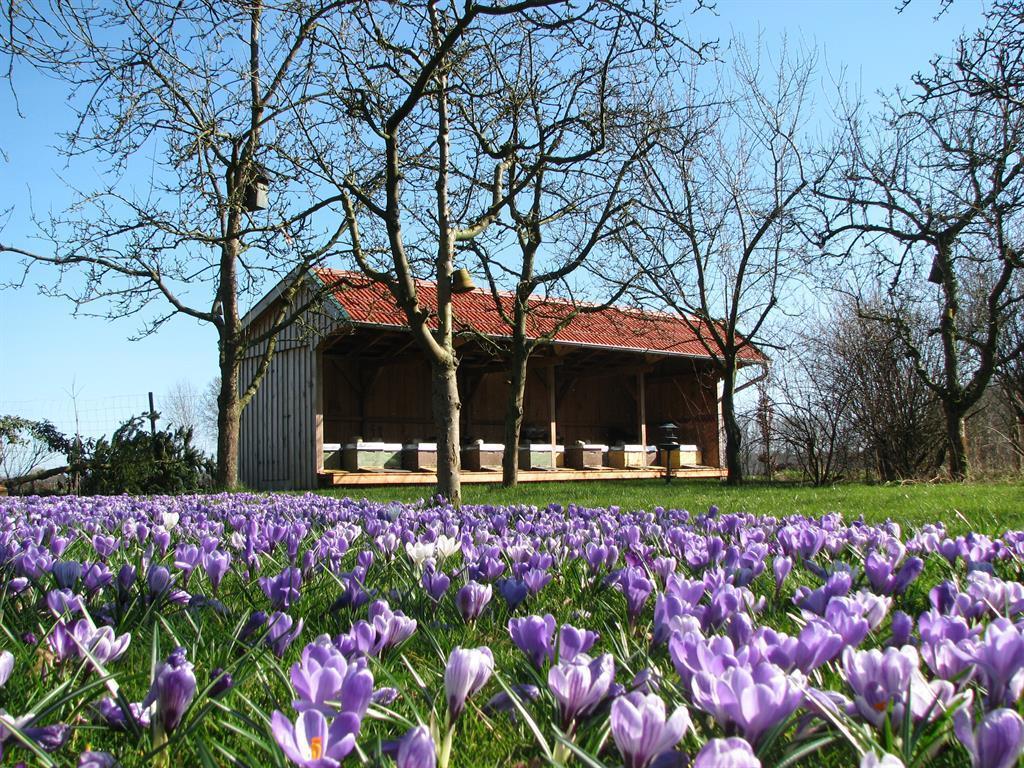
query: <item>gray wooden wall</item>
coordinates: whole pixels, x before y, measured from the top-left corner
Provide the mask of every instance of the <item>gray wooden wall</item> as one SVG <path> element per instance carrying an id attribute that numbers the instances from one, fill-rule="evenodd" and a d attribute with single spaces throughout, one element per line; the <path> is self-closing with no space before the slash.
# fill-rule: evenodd
<path id="1" fill-rule="evenodd" d="M 290 325 L 280 332 L 272 362 L 255 396 L 241 414 L 239 472 L 241 482 L 247 487 L 263 490 L 294 490 L 315 488 L 321 463 L 322 435 L 322 398 L 319 391 L 320 384 L 318 347 L 323 338 L 337 326 L 337 319 L 321 308 L 305 314 L 301 321 Z M 240 388 L 244 391 L 255 372 L 267 344 L 261 343 L 248 351 L 242 365 Z M 273 302 L 251 322 L 252 334 L 259 335 L 270 327 L 280 304 Z M 303 306 L 312 295 L 307 287 L 300 291 L 294 302 L 294 306 Z"/>

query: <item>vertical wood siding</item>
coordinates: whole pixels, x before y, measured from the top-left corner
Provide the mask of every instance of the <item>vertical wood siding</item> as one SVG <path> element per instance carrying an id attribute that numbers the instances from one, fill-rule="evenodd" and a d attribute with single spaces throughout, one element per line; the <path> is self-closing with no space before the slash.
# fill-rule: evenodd
<path id="1" fill-rule="evenodd" d="M 318 346 L 323 337 L 333 329 L 335 322 L 321 312 L 310 312 L 299 321 L 288 326 L 278 335 L 277 346 L 268 371 L 255 396 L 241 415 L 239 471 L 241 482 L 250 488 L 262 490 L 310 489 L 316 486 L 321 442 L 317 427 L 322 417 L 318 410 L 317 377 Z M 252 379 L 267 344 L 262 343 L 250 349 L 243 360 L 240 386 L 244 389 Z M 277 308 L 276 303 L 252 322 L 252 332 L 257 336 L 269 328 Z M 295 304 L 302 306 L 310 297 L 305 288 L 296 298 Z"/>

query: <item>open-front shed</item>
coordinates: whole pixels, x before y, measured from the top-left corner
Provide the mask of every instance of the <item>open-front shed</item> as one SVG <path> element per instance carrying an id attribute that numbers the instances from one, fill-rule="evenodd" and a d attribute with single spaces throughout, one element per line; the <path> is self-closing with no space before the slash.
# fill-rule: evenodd
<path id="1" fill-rule="evenodd" d="M 434 428 L 431 406 L 429 367 L 386 288 L 356 274 L 321 269 L 310 273 L 295 304 L 301 306 L 329 285 L 328 298 L 280 334 L 272 363 L 258 392 L 242 415 L 240 469 L 242 483 L 257 489 L 298 489 L 324 485 L 431 483 Z M 661 423 L 676 423 L 682 449 L 671 457 L 679 475 L 720 477 L 721 471 L 720 379 L 711 358 L 692 325 L 675 316 L 615 307 L 579 315 L 531 357 L 528 369 L 520 460 L 522 481 L 656 476 L 666 458 L 654 450 Z M 489 292 L 477 289 L 453 297 L 460 357 L 459 372 L 465 482 L 497 482 L 509 379 L 501 349 L 508 332 Z M 551 330 L 572 308 L 567 302 L 539 298 L 532 309 L 530 332 L 538 337 Z M 247 314 L 243 323 L 257 335 L 272 323 L 282 291 L 277 287 Z M 436 286 L 426 281 L 418 285 L 421 304 L 432 306 Z M 243 380 L 256 369 L 259 348 L 247 360 Z M 753 363 L 764 359 L 750 347 L 743 361 Z"/>

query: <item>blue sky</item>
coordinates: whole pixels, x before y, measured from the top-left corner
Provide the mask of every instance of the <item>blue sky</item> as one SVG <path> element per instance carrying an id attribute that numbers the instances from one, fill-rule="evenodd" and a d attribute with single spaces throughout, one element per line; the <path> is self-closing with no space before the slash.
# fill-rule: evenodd
<path id="1" fill-rule="evenodd" d="M 40 270 L 24 289 L 0 291 L 0 341 L 4 362 L 0 383 L 0 412 L 50 419 L 65 431 L 74 431 L 76 407 L 80 429 L 90 436 L 110 431 L 128 416 L 144 410 L 148 390 L 160 396 L 181 380 L 202 389 L 216 373 L 216 343 L 213 329 L 180 316 L 155 335 L 139 341 L 128 341 L 140 326 L 137 318 L 115 321 L 73 316 L 70 304 L 38 295 L 33 285 L 47 276 Z M 702 11 L 686 20 L 693 37 L 726 39 L 735 33 L 751 40 L 760 32 L 767 46 L 776 45 L 783 35 L 820 50 L 820 119 L 828 120 L 826 106 L 838 77 L 867 94 L 909 84 L 909 78 L 935 54 L 948 52 L 959 32 L 979 27 L 983 5 L 975 0 L 960 0 L 936 20 L 937 0 L 916 0 L 900 15 L 893 0 L 791 0 L 784 2 L 748 0 L 717 0 L 717 15 Z M 92 170 L 86 162 L 67 165 L 54 149 L 58 133 L 70 120 L 61 86 L 22 69 L 15 83 L 22 117 L 17 116 L 10 88 L 0 87 L 0 147 L 8 158 L 0 162 L 0 212 L 14 206 L 9 221 L 0 220 L 0 241 L 30 248 L 45 248 L 45 244 L 33 239 L 32 215 L 62 210 L 69 200 L 68 185 L 87 185 Z M 0 260 L 0 283 L 16 279 L 20 272 L 9 254 Z"/>

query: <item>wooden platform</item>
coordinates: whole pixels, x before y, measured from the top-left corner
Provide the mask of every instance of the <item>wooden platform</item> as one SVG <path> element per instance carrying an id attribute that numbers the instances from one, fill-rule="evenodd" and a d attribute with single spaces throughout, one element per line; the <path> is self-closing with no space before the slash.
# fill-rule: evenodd
<path id="1" fill-rule="evenodd" d="M 396 471 L 370 471 L 352 472 L 325 470 L 319 474 L 320 487 L 340 487 L 406 485 L 430 485 L 436 483 L 436 474 L 428 472 Z M 580 470 L 567 469 L 547 470 L 520 470 L 518 477 L 519 482 L 555 482 L 601 480 L 627 480 L 664 478 L 664 467 L 653 466 L 645 469 L 629 469 L 623 470 L 608 468 Z M 673 470 L 673 477 L 683 479 L 719 479 L 725 477 L 726 471 L 717 467 L 695 466 L 686 466 Z M 470 471 L 462 470 L 461 479 L 462 484 L 501 483 L 501 471 Z"/>

